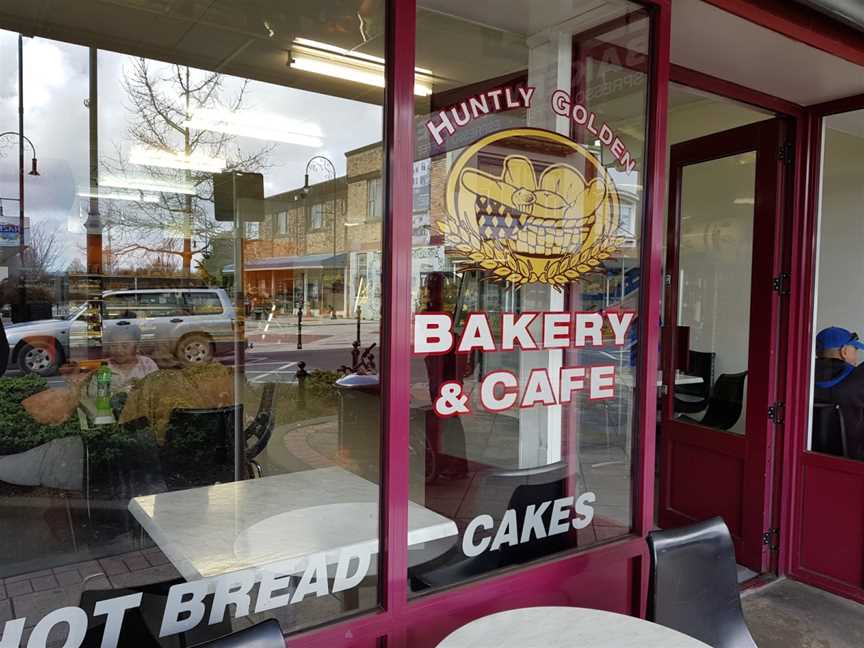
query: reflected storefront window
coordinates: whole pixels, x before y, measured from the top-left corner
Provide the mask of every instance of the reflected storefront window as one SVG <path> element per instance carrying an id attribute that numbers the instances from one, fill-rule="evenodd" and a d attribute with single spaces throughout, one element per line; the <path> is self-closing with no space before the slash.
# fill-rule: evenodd
<path id="1" fill-rule="evenodd" d="M 576 548 L 594 545 L 629 533 L 631 526 L 631 459 L 639 291 L 642 191 L 644 178 L 649 18 L 635 3 L 613 1 L 583 16 L 528 2 L 518 3 L 519 11 L 490 24 L 494 3 L 480 2 L 455 14 L 441 12 L 436 2 L 419 2 L 417 20 L 418 88 L 428 67 L 445 78 L 430 96 L 418 100 L 414 169 L 413 336 L 410 500 L 454 521 L 446 537 L 409 552 L 409 582 L 415 595 Z"/>
<path id="2" fill-rule="evenodd" d="M 67 0 L 35 14 L 25 4 L 5 3 L 0 31 L 0 224 L 0 313 L 9 345 L 8 365 L 0 380 L 0 627 L 4 645 L 86 645 L 193 645 L 274 617 L 287 633 L 378 606 L 377 574 L 380 432 L 378 371 L 383 211 L 382 170 L 384 11 L 382 2 L 141 3 Z M 416 532 L 433 541 L 449 520 L 420 506 Z M 20 142 L 28 160 L 20 195 L 17 159 Z M 125 601 L 122 627 L 107 613 Z M 18 120 L 19 99 L 23 106 L 23 132 Z"/>

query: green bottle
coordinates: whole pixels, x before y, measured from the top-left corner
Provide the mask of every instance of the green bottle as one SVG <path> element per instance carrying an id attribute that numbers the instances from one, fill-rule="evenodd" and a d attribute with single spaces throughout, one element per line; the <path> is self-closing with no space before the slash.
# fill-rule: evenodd
<path id="1" fill-rule="evenodd" d="M 100 368 L 96 372 L 95 376 L 96 380 L 96 407 L 99 412 L 107 412 L 111 410 L 110 398 L 111 394 L 111 388 L 112 372 L 106 361 L 102 361 Z"/>

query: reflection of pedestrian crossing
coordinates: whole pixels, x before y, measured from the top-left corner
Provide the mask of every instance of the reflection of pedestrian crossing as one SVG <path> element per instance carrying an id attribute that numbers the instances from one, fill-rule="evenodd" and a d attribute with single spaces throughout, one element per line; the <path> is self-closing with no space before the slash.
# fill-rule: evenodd
<path id="1" fill-rule="evenodd" d="M 296 375 L 296 370 L 292 369 L 299 363 L 291 361 L 269 371 L 257 371 L 247 369 L 246 374 L 250 382 L 254 383 L 267 382 L 288 382 L 293 381 Z"/>

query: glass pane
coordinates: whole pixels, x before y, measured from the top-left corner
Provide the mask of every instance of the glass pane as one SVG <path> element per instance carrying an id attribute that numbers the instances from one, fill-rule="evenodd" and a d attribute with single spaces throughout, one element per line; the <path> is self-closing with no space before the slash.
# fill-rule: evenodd
<path id="1" fill-rule="evenodd" d="M 413 200 L 413 264 L 414 346 L 412 378 L 410 511 L 446 518 L 436 532 L 409 542 L 409 580 L 413 595 L 627 534 L 631 527 L 631 440 L 642 199 L 649 21 L 646 11 L 629 2 L 547 4 L 518 0 L 504 13 L 495 2 L 479 2 L 443 12 L 438 2 L 419 2 L 417 22 L 417 130 Z"/>
<path id="2" fill-rule="evenodd" d="M 818 257 L 816 291 L 812 422 L 808 447 L 812 451 L 864 461 L 864 371 L 860 364 L 861 357 L 858 337 L 864 313 L 856 296 L 860 289 L 860 279 L 864 264 L 860 249 L 864 242 L 864 224 L 861 219 L 862 189 L 859 158 L 864 152 L 864 110 L 825 117 L 820 200 Z"/>
<path id="3" fill-rule="evenodd" d="M 684 167 L 682 171 L 678 285 L 678 346 L 675 397 L 675 412 L 679 419 L 716 429 L 745 434 L 746 376 L 748 367 L 750 303 L 755 193 L 756 153 L 750 152 Z"/>
<path id="4" fill-rule="evenodd" d="M 12 353 L 0 385 L 0 619 L 27 619 L 4 627 L 3 641 L 17 645 L 15 633 L 69 645 L 101 645 L 111 601 L 135 592 L 143 598 L 125 611 L 118 645 L 193 645 L 274 617 L 287 633 L 378 606 L 377 575 L 380 437 L 378 356 L 381 302 L 383 3 L 313 2 L 150 2 L 57 0 L 46 14 L 19 3 L 5 3 L 0 29 L 23 29 L 24 141 L 18 134 L 18 33 L 0 30 L 0 76 L 6 93 L 0 105 L 0 138 L 0 289 L 3 323 Z M 17 163 L 19 140 L 25 148 L 24 202 L 19 201 Z M 379 193 L 367 201 L 367 186 L 375 183 Z"/>

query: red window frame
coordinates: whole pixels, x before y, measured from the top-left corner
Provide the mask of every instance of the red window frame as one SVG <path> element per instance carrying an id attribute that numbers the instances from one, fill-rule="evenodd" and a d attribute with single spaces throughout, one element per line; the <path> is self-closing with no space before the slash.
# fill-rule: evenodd
<path id="1" fill-rule="evenodd" d="M 447 632 L 472 619 L 506 608 L 541 604 L 545 592 L 560 592 L 561 584 L 583 583 L 586 597 L 572 602 L 645 616 L 648 568 L 644 537 L 653 525 L 654 408 L 656 395 L 653 389 L 636 390 L 633 534 L 610 544 L 564 554 L 537 565 L 528 566 L 409 601 L 407 585 L 407 532 L 410 327 L 404 325 L 411 321 L 412 174 L 414 137 L 414 69 L 416 0 L 387 0 L 387 60 L 385 102 L 385 197 L 382 346 L 381 366 L 383 427 L 379 585 L 380 609 L 286 638 L 289 646 L 418 646 L 417 637 L 410 639 L 411 629 L 423 628 L 423 645 L 434 646 Z M 661 287 L 667 105 L 669 73 L 670 0 L 636 0 L 651 10 L 652 49 L 650 60 L 645 202 L 641 264 L 643 271 L 639 332 L 643 354 L 638 365 L 638 384 L 654 384 L 657 368 L 657 354 L 648 352 L 659 344 L 659 296 Z"/>

